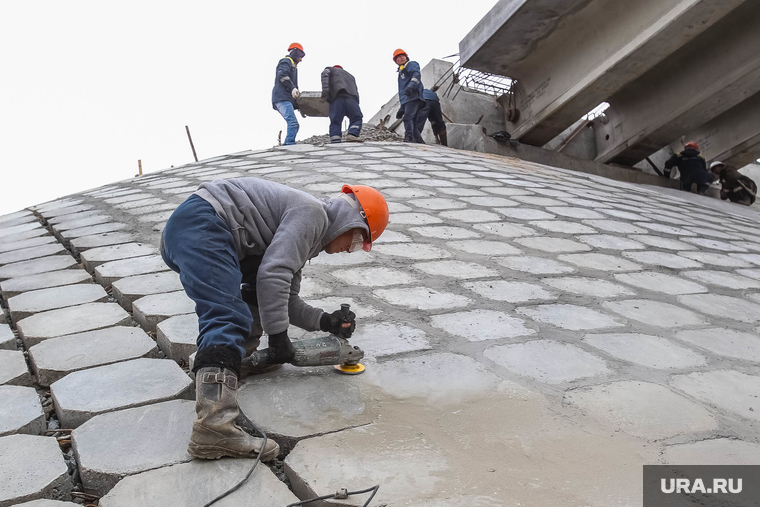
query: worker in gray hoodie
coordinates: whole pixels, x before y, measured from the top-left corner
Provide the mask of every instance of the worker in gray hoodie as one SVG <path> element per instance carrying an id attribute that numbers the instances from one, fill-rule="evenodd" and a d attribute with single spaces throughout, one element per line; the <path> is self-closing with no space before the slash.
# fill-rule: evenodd
<path id="1" fill-rule="evenodd" d="M 269 335 L 269 348 L 275 364 L 293 361 L 295 351 L 286 333 L 290 324 L 311 331 L 340 332 L 342 328 L 356 325 L 353 313 L 346 319 L 339 309 L 330 314 L 309 305 L 299 297 L 302 269 L 307 261 L 321 253 L 368 251 L 387 225 L 389 213 L 387 203 L 378 191 L 370 187 L 343 185 L 340 196 L 330 199 L 318 199 L 306 193 L 271 181 L 248 177 L 205 183 L 177 208 L 166 224 L 161 240 L 161 254 L 168 267 L 177 272 L 188 296 L 195 301 L 199 321 L 198 350 L 195 360 L 197 421 L 193 425 L 188 452 L 197 458 L 214 459 L 226 456 L 251 458 L 260 455 L 263 462 L 273 459 L 279 454 L 279 445 L 270 439 L 262 450 L 263 439 L 251 436 L 240 427 L 242 417 L 236 399 L 242 359 L 256 350 L 261 331 Z"/>

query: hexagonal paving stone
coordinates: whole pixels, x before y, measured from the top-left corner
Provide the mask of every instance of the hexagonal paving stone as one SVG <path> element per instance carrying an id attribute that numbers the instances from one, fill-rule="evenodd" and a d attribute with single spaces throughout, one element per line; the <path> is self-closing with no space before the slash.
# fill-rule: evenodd
<path id="1" fill-rule="evenodd" d="M 760 335 L 723 328 L 711 328 L 696 330 L 684 330 L 676 333 L 676 338 L 719 355 L 749 361 L 760 362 Z"/>
<path id="2" fill-rule="evenodd" d="M 39 499 L 28 502 L 18 504 L 14 507 L 76 507 L 81 505 L 76 503 L 45 499 Z"/>
<path id="3" fill-rule="evenodd" d="M 592 219 L 582 220 L 582 223 L 603 231 L 621 234 L 636 234 L 647 233 L 646 229 L 640 228 L 626 222 L 611 220 L 606 220 L 602 219 L 598 220 Z"/>
<path id="4" fill-rule="evenodd" d="M 40 312 L 79 305 L 87 303 L 104 302 L 108 300 L 108 295 L 101 286 L 93 284 L 76 284 L 74 285 L 50 288 L 26 292 L 8 299 L 8 304 L 12 319 L 15 322 Z"/>
<path id="5" fill-rule="evenodd" d="M 159 348 L 165 353 L 168 358 L 188 364 L 190 355 L 197 351 L 197 340 L 199 333 L 198 317 L 194 314 L 188 314 L 171 317 L 158 323 L 156 327 L 156 342 Z"/>
<path id="6" fill-rule="evenodd" d="M 426 244 L 383 244 L 373 247 L 373 251 L 379 252 L 379 254 L 420 260 L 429 259 L 438 259 L 451 257 L 451 253 L 444 249 Z"/>
<path id="7" fill-rule="evenodd" d="M 557 384 L 595 376 L 607 375 L 611 373 L 604 360 L 573 345 L 547 340 L 536 340 L 525 343 L 490 347 L 484 351 L 484 355 L 498 365 L 522 376 L 527 376 L 542 382 L 550 384 Z"/>
<path id="8" fill-rule="evenodd" d="M 111 217 L 107 215 L 94 215 L 82 218 L 75 218 L 73 217 L 69 220 L 62 221 L 52 226 L 55 231 L 59 233 L 70 230 L 79 229 L 96 225 L 98 225 L 110 222 Z"/>
<path id="9" fill-rule="evenodd" d="M 760 281 L 756 280 L 732 273 L 724 271 L 710 270 L 702 270 L 698 271 L 683 271 L 681 275 L 700 282 L 727 288 L 740 290 L 751 289 L 756 289 L 760 288 Z"/>
<path id="10" fill-rule="evenodd" d="M 74 372 L 55 382 L 50 387 L 56 412 L 63 428 L 75 428 L 98 414 L 180 398 L 190 399 L 193 395 L 192 388 L 193 382 L 174 361 L 143 358 Z"/>
<path id="11" fill-rule="evenodd" d="M 472 310 L 472 311 L 435 315 L 431 317 L 431 325 L 455 336 L 465 337 L 468 341 L 482 341 L 533 335 L 536 331 L 526 327 L 523 320 L 511 316 L 503 312 L 488 310 Z"/>
<path id="12" fill-rule="evenodd" d="M 656 336 L 633 333 L 622 333 L 618 334 L 586 334 L 582 340 L 590 345 L 602 350 L 619 359 L 655 369 L 680 368 L 685 368 L 701 366 L 707 363 L 705 357 L 684 347 L 679 346 L 664 338 Z"/>
<path id="13" fill-rule="evenodd" d="M 622 431 L 635 436 L 652 440 L 659 440 L 685 434 L 704 432 L 717 429 L 718 425 L 712 414 L 702 407 L 678 395 L 666 388 L 655 384 L 637 381 L 620 381 L 612 383 L 577 389 L 567 392 L 563 398 L 566 403 L 576 406 L 589 415 Z"/>
<path id="14" fill-rule="evenodd" d="M 662 273 L 647 271 L 648 272 L 635 273 L 615 274 L 614 277 L 619 281 L 633 286 L 652 291 L 673 295 L 676 295 L 709 292 L 707 288 L 699 284 L 683 279 L 679 277 Z"/>
<path id="15" fill-rule="evenodd" d="M 53 243 L 51 244 L 47 244 L 0 253 L 0 265 L 2 265 L 39 258 L 51 255 L 61 254 L 68 255 L 68 251 L 59 243 Z"/>
<path id="16" fill-rule="evenodd" d="M 382 358 L 408 352 L 426 350 L 432 348 L 424 331 L 407 325 L 392 323 L 381 323 L 359 326 L 350 339 L 350 343 L 363 349 L 367 358 Z"/>
<path id="17" fill-rule="evenodd" d="M 85 269 L 91 273 L 94 271 L 94 267 L 107 262 L 137 257 L 142 257 L 158 253 L 157 249 L 152 245 L 141 243 L 124 243 L 116 245 L 98 247 L 87 250 L 81 254 L 81 260 Z"/>
<path id="18" fill-rule="evenodd" d="M 75 254 L 79 254 L 89 249 L 133 242 L 136 238 L 133 234 L 124 232 L 110 232 L 72 239 L 70 242 L 70 247 Z"/>
<path id="19" fill-rule="evenodd" d="M 424 287 L 416 287 L 412 288 L 386 289 L 374 290 L 373 295 L 393 305 L 414 308 L 422 310 L 449 309 L 456 308 L 468 305 L 471 301 L 469 298 L 451 293 L 439 291 Z"/>
<path id="20" fill-rule="evenodd" d="M 540 305 L 533 307 L 521 307 L 516 309 L 518 313 L 525 315 L 536 321 L 542 322 L 566 329 L 577 331 L 616 327 L 620 327 L 624 325 L 617 319 L 592 309 L 574 305 L 564 304 L 551 304 L 547 305 Z"/>
<path id="21" fill-rule="evenodd" d="M 483 232 L 503 237 L 511 238 L 536 235 L 536 231 L 528 227 L 520 225 L 503 222 L 499 222 L 495 223 L 486 223 L 474 225 L 474 228 Z"/>
<path id="22" fill-rule="evenodd" d="M 589 246 L 569 239 L 552 237 L 528 237 L 526 238 L 517 238 L 514 241 L 526 247 L 550 253 L 571 252 L 583 252 L 592 250 Z"/>
<path id="23" fill-rule="evenodd" d="M 60 499 L 68 499 L 73 485 L 56 438 L 27 435 L 10 435 L 0 438 L 0 475 L 3 479 L 0 483 L 0 505 L 7 506 L 15 505 L 21 502 L 43 498 Z"/>
<path id="24" fill-rule="evenodd" d="M 645 248 L 643 244 L 639 242 L 617 236 L 601 234 L 594 234 L 590 235 L 584 235 L 579 237 L 578 240 L 593 247 L 601 249 L 618 250 L 636 250 Z"/>
<path id="25" fill-rule="evenodd" d="M 2 253 L 39 246 L 58 242 L 54 236 L 46 235 L 41 235 L 39 236 L 12 242 L 0 241 L 0 253 Z"/>
<path id="26" fill-rule="evenodd" d="M 571 263 L 583 268 L 591 269 L 608 272 L 614 272 L 637 271 L 642 270 L 641 266 L 612 255 L 597 253 L 587 253 L 583 254 L 571 254 L 559 255 L 558 260 Z M 629 252 L 623 252 L 624 255 Z"/>
<path id="27" fill-rule="evenodd" d="M 703 238 L 684 238 L 685 241 L 704 248 L 728 252 L 746 252 L 747 249 L 722 241 Z"/>
<path id="28" fill-rule="evenodd" d="M 195 302 L 187 296 L 183 290 L 173 292 L 158 294 L 148 295 L 134 301 L 132 305 L 134 319 L 145 329 L 149 331 L 155 331 L 157 324 L 163 320 L 173 316 L 185 314 L 195 314 Z"/>
<path id="29" fill-rule="evenodd" d="M 184 290 L 179 278 L 179 274 L 172 271 L 162 271 L 164 272 L 152 273 L 128 277 L 117 280 L 112 283 L 113 295 L 116 300 L 128 311 L 132 311 L 132 303 L 143 296 Z"/>
<path id="30" fill-rule="evenodd" d="M 703 266 L 700 263 L 675 254 L 656 251 L 632 251 L 634 252 L 625 251 L 622 255 L 637 262 L 644 264 L 661 266 L 676 269 L 698 268 Z"/>
<path id="31" fill-rule="evenodd" d="M 670 382 L 672 386 L 685 392 L 695 398 L 702 400 L 730 413 L 756 421 L 760 420 L 760 377 L 730 370 L 713 371 L 673 376 Z"/>
<path id="32" fill-rule="evenodd" d="M 683 256 L 701 263 L 713 265 L 717 267 L 735 267 L 742 268 L 751 267 L 752 264 L 743 260 L 732 257 L 728 255 L 711 252 L 696 251 L 692 252 L 686 251 L 688 252 L 679 252 L 679 255 Z"/>
<path id="33" fill-rule="evenodd" d="M 43 340 L 29 349 L 30 363 L 40 385 L 47 386 L 71 372 L 89 368 L 142 357 L 155 357 L 157 350 L 155 342 L 140 328 L 121 326 L 117 326 L 98 330 Z"/>
<path id="34" fill-rule="evenodd" d="M 576 269 L 566 264 L 558 262 L 554 260 L 539 257 L 525 256 L 511 256 L 509 257 L 502 257 L 495 259 L 497 263 L 505 267 L 513 270 L 525 272 L 533 274 L 556 274 L 573 273 Z"/>
<path id="35" fill-rule="evenodd" d="M 400 224 L 409 225 L 413 225 L 434 224 L 443 222 L 440 218 L 423 213 L 392 213 L 390 216 L 390 225 L 396 225 Z"/>
<path id="36" fill-rule="evenodd" d="M 3 242 L 7 241 L 6 238 L 27 233 L 31 231 L 41 231 L 46 232 L 45 230 L 39 222 L 31 222 L 23 224 L 2 228 L 0 230 L 0 236 L 3 240 Z"/>
<path id="37" fill-rule="evenodd" d="M 53 255 L 47 257 L 8 264 L 0 267 L 0 280 L 4 280 L 12 278 L 32 275 L 64 269 L 71 269 L 77 267 L 77 262 L 73 257 L 66 255 Z"/>
<path id="38" fill-rule="evenodd" d="M 92 276 L 84 270 L 76 269 L 65 269 L 63 270 L 8 279 L 0 282 L 0 288 L 6 298 L 10 298 L 25 292 L 29 291 L 82 283 L 92 283 Z"/>
<path id="39" fill-rule="evenodd" d="M 170 270 L 159 254 L 149 256 L 139 257 L 109 262 L 97 266 L 94 271 L 96 281 L 102 285 L 107 287 L 120 278 Z"/>
<path id="40" fill-rule="evenodd" d="M 37 435 L 46 430 L 46 420 L 38 394 L 34 388 L 10 385 L 0 385 L 0 397 L 3 401 L 0 411 L 0 437 L 17 433 Z"/>
<path id="41" fill-rule="evenodd" d="M 62 240 L 64 244 L 68 244 L 69 241 L 75 238 L 104 233 L 117 231 L 128 228 L 127 224 L 115 222 L 108 222 L 110 223 L 105 223 L 68 230 L 61 232 L 56 231 L 56 237 Z"/>
<path id="42" fill-rule="evenodd" d="M 621 285 L 600 279 L 583 277 L 560 277 L 556 278 L 546 278 L 542 279 L 543 283 L 551 287 L 568 292 L 599 298 L 606 299 L 626 295 L 635 295 L 635 292 Z"/>
<path id="43" fill-rule="evenodd" d="M 242 481 L 250 471 L 254 463 L 253 459 L 225 459 L 217 460 L 197 460 L 145 472 L 127 477 L 121 481 L 105 496 L 100 499 L 99 507 L 162 507 L 171 506 L 184 507 L 204 505 Z M 249 505 L 272 506 L 283 506 L 296 503 L 300 500 L 266 466 L 258 465 L 251 476 L 232 497 L 215 504 L 220 507 L 237 505 L 236 501 Z M 160 484 L 159 488 L 154 486 Z"/>
<path id="44" fill-rule="evenodd" d="M 72 432 L 72 445 L 85 491 L 99 496 L 106 495 L 123 477 L 170 465 L 191 461 L 193 457 L 187 453 L 187 445 L 196 415 L 194 402 L 187 400 L 174 400 L 165 402 L 108 413 L 94 417 Z"/>
<path id="45" fill-rule="evenodd" d="M 442 239 L 464 239 L 481 237 L 482 235 L 471 230 L 459 227 L 445 226 L 432 226 L 428 227 L 411 227 L 409 230 L 425 237 L 430 237 Z"/>
<path id="46" fill-rule="evenodd" d="M 453 260 L 447 260 L 445 261 L 437 261 L 413 264 L 413 268 L 434 276 L 445 276 L 460 279 L 467 279 L 489 277 L 495 277 L 499 275 L 497 271 L 482 265 L 476 263 Z"/>
<path id="47" fill-rule="evenodd" d="M 14 334 L 9 325 L 2 322 L 2 318 L 0 318 L 0 350 L 16 350 L 16 338 Z M 0 313 L 2 313 L 1 309 Z M 3 316 L 4 319 L 4 313 Z"/>
<path id="48" fill-rule="evenodd" d="M 714 438 L 716 439 L 705 440 L 683 444 L 667 446 L 664 451 L 663 458 L 666 463 L 681 465 L 760 465 L 760 444 L 726 438 Z"/>
<path id="49" fill-rule="evenodd" d="M 557 294 L 543 289 L 541 286 L 525 282 L 516 282 L 501 280 L 495 280 L 493 281 L 484 281 L 463 283 L 463 286 L 473 291 L 486 298 L 498 301 L 504 301 L 512 303 L 524 302 L 536 300 L 552 300 L 557 298 Z"/>
<path id="50" fill-rule="evenodd" d="M 351 311 L 355 312 L 357 318 L 361 319 L 376 316 L 382 312 L 378 309 L 368 304 L 361 302 L 357 303 L 354 299 L 347 297 L 326 297 L 314 300 L 312 299 L 305 301 L 310 305 L 315 307 L 325 309 L 328 313 L 332 313 L 332 309 L 340 309 L 342 304 L 348 304 L 352 307 Z"/>
<path id="51" fill-rule="evenodd" d="M 131 317 L 118 305 L 114 303 L 90 303 L 82 305 L 43 312 L 21 320 L 16 324 L 19 334 L 28 349 L 43 340 L 54 337 L 100 329 L 116 325 L 125 325 L 131 323 Z"/>
<path id="52" fill-rule="evenodd" d="M 740 322 L 753 323 L 760 322 L 760 305 L 749 302 L 743 299 L 715 294 L 695 294 L 678 296 L 678 302 L 683 305 L 705 314 L 725 319 L 742 321 Z"/>
<path id="53" fill-rule="evenodd" d="M 396 285 L 403 285 L 417 282 L 418 278 L 403 271 L 385 267 L 364 267 L 360 268 L 349 268 L 331 272 L 332 276 L 345 283 L 351 285 L 371 287 L 378 287 Z"/>
<path id="54" fill-rule="evenodd" d="M 476 240 L 464 240 L 458 241 L 448 242 L 448 246 L 467 253 L 491 256 L 508 255 L 518 255 L 522 251 L 502 241 Z"/>
<path id="55" fill-rule="evenodd" d="M 647 325 L 669 328 L 688 326 L 697 326 L 709 324 L 709 320 L 698 314 L 671 304 L 660 301 L 640 299 L 633 299 L 621 301 L 607 301 L 602 303 L 603 307 L 627 318 L 635 320 Z"/>
<path id="56" fill-rule="evenodd" d="M 23 352 L 19 350 L 0 350 L 0 385 L 15 385 L 28 386 L 32 385 L 32 380 L 25 361 Z"/>
<path id="57" fill-rule="evenodd" d="M 350 254 L 328 254 L 320 255 L 310 261 L 310 264 L 315 265 L 339 266 L 368 264 L 375 260 L 374 255 L 361 250 Z M 383 247 L 388 246 L 393 246 L 398 247 L 404 245 L 382 245 Z M 378 250 L 373 244 L 373 251 Z"/>

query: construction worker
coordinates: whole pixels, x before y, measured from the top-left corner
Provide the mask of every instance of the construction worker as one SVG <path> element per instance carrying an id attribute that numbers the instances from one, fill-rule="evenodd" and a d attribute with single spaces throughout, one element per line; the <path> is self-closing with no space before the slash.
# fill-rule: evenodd
<path id="1" fill-rule="evenodd" d="M 692 185 L 696 183 L 698 194 L 704 195 L 715 178 L 708 170 L 704 157 L 700 154 L 698 145 L 694 142 L 686 143 L 684 151 L 675 154 L 665 162 L 665 169 L 664 174 L 666 178 L 670 178 L 673 167 L 678 167 L 680 174 L 681 189 L 690 193 Z"/>
<path id="2" fill-rule="evenodd" d="M 287 131 L 284 145 L 291 145 L 295 144 L 296 135 L 300 127 L 294 111 L 298 108 L 297 101 L 301 94 L 298 88 L 298 81 L 297 64 L 301 62 L 305 54 L 302 45 L 298 43 L 292 43 L 288 48 L 289 54 L 278 62 L 272 96 L 272 107 L 279 112 L 287 123 Z"/>
<path id="3" fill-rule="evenodd" d="M 446 125 L 443 118 L 439 97 L 434 91 L 427 89 L 423 89 L 423 98 L 426 104 L 424 110 L 425 117 L 429 120 L 434 135 L 439 144 L 447 147 L 447 134 Z M 424 129 L 424 120 L 423 118 L 423 125 L 419 128 L 420 132 Z"/>
<path id="4" fill-rule="evenodd" d="M 342 132 L 341 125 L 344 117 L 348 117 L 350 123 L 346 138 L 346 142 L 360 142 L 359 136 L 361 132 L 363 116 L 359 104 L 359 94 L 354 77 L 339 65 L 326 67 L 321 75 L 322 91 L 322 97 L 327 99 L 329 106 L 330 127 L 329 132 L 331 143 L 340 143 L 342 139 Z"/>
<path id="5" fill-rule="evenodd" d="M 750 206 L 755 203 L 757 191 L 757 186 L 755 182 L 747 176 L 743 175 L 734 167 L 715 160 L 710 166 L 710 171 L 715 175 L 722 185 L 720 196 L 722 200 L 729 200 L 735 203 Z"/>
<path id="6" fill-rule="evenodd" d="M 280 364 L 294 361 L 294 349 L 287 332 L 290 324 L 311 331 L 338 333 L 355 324 L 355 314 L 346 317 L 340 310 L 330 313 L 308 305 L 299 296 L 302 269 L 308 260 L 322 253 L 369 251 L 388 223 L 388 206 L 381 194 L 371 187 L 344 185 L 338 197 L 320 200 L 306 193 L 268 180 L 246 177 L 205 183 L 171 214 L 162 234 L 160 251 L 166 264 L 178 273 L 187 295 L 195 302 L 199 323 L 198 348 L 193 369 L 196 377 L 196 419 L 187 451 L 196 458 L 215 459 L 223 456 L 242 457 L 261 457 L 263 462 L 276 458 L 280 447 L 271 439 L 263 449 L 261 440 L 240 429 L 240 421 L 248 421 L 239 409 L 236 398 L 242 358 L 256 350 L 259 336 L 254 327 L 268 334 L 271 363 Z M 242 280 L 247 280 L 246 295 L 241 292 Z M 249 306 L 257 307 L 254 317 Z"/>
<path id="7" fill-rule="evenodd" d="M 422 97 L 424 87 L 421 81 L 421 73 L 419 63 L 410 60 L 406 52 L 400 48 L 393 52 L 393 60 L 398 66 L 398 90 L 400 102 L 400 108 L 396 116 L 397 120 L 403 118 L 405 133 L 404 142 L 424 143 L 420 128 L 420 122 L 423 126 L 426 118 L 424 109 L 425 103 Z"/>

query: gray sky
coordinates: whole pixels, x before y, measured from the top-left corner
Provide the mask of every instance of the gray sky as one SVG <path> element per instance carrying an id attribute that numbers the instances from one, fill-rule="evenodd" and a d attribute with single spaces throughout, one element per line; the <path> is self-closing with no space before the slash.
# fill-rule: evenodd
<path id="1" fill-rule="evenodd" d="M 440 1 L 328 2 L 300 1 L 281 2 L 133 0 L 129 2 L 7 0 L 0 3 L 0 168 L 0 214 L 136 175 L 139 158 L 146 173 L 193 161 L 184 126 L 189 125 L 200 160 L 241 150 L 272 147 L 286 124 L 270 104 L 275 67 L 291 42 L 301 42 L 307 55 L 298 68 L 301 90 L 319 90 L 319 75 L 326 66 L 339 64 L 356 76 L 366 121 L 396 92 L 396 75 L 391 53 L 399 46 L 423 66 L 431 59 L 458 52 L 458 43 L 494 4 L 496 0 Z M 328 132 L 327 118 L 302 118 L 299 138 Z"/>

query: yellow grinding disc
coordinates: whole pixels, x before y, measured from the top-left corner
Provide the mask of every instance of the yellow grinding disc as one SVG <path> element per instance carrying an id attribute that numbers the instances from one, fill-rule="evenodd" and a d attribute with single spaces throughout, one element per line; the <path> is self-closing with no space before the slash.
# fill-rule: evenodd
<path id="1" fill-rule="evenodd" d="M 355 365 L 349 365 L 345 364 L 339 365 L 335 365 L 334 368 L 339 372 L 345 374 L 351 375 L 355 375 L 360 374 L 365 371 L 365 366 L 359 363 Z"/>

